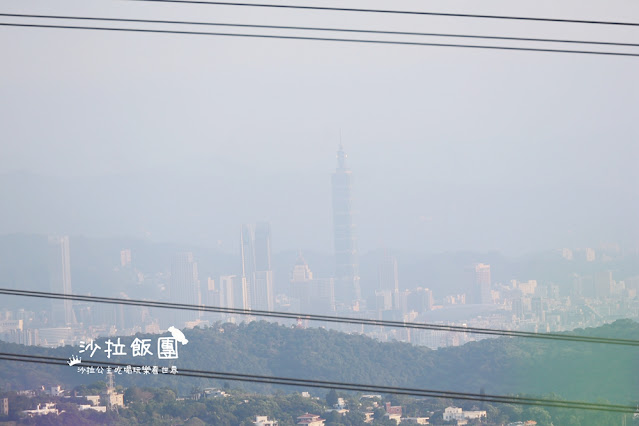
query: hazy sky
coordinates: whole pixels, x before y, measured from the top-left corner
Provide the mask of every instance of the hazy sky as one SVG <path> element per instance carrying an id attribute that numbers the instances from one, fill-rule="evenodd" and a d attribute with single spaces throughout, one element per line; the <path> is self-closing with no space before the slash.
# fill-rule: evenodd
<path id="1" fill-rule="evenodd" d="M 382 247 L 430 251 L 473 249 L 518 252 L 565 246 L 592 246 L 608 240 L 637 246 L 639 159 L 639 58 L 356 44 L 0 27 L 0 129 L 0 194 L 4 200 L 0 216 L 0 233 L 19 232 L 86 234 L 90 236 L 124 235 L 219 246 L 233 250 L 241 222 L 272 221 L 275 250 L 305 247 L 331 251 L 330 179 L 340 134 L 356 179 L 355 194 L 360 249 Z M 107 1 L 6 1 L 2 3 L 2 12 L 316 26 L 639 42 L 638 28 L 399 16 Z M 602 2 L 588 1 L 354 1 L 312 3 L 324 5 L 639 22 L 639 4 L 635 0 Z M 253 31 L 211 28 L 222 33 Z M 423 39 L 438 42 L 460 42 L 448 39 Z M 257 29 L 254 33 L 283 33 Z"/>

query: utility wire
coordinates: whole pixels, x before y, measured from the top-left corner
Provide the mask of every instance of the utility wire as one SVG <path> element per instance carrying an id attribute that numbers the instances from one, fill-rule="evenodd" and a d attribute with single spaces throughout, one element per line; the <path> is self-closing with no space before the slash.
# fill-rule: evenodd
<path id="1" fill-rule="evenodd" d="M 460 34 L 435 33 L 397 31 L 352 29 L 342 28 L 311 27 L 295 26 L 265 25 L 210 22 L 179 21 L 171 20 L 159 20 L 116 18 L 88 17 L 49 15 L 20 14 L 0 13 L 2 17 L 28 18 L 49 19 L 78 20 L 114 22 L 124 22 L 137 23 L 183 25 L 210 26 L 245 28 L 274 29 L 311 31 L 356 33 L 367 34 L 401 35 L 416 36 L 443 37 L 495 40 L 537 42 L 581 44 L 632 47 L 639 47 L 639 43 L 631 43 L 596 41 L 561 39 L 554 39 L 500 36 L 491 36 Z"/>
<path id="2" fill-rule="evenodd" d="M 227 2 L 217 1 L 194 0 L 129 0 L 127 1 L 170 3 L 229 6 L 268 8 L 329 11 L 350 12 L 372 13 L 433 16 L 468 18 L 493 19 L 562 23 L 587 24 L 626 26 L 639 26 L 639 23 L 631 22 L 588 20 L 549 18 L 544 18 L 512 16 L 473 14 L 434 12 L 398 10 L 352 8 L 298 5 L 269 4 L 257 3 Z"/>
<path id="3" fill-rule="evenodd" d="M 465 48 L 512 51 L 522 51 L 552 53 L 579 54 L 633 57 L 639 57 L 639 53 L 610 52 L 602 51 L 574 50 L 518 47 L 477 45 L 434 43 L 400 41 L 380 40 L 373 40 L 319 37 L 295 36 L 257 34 L 204 32 L 130 28 L 106 27 L 80 26 L 56 25 L 33 24 L 1 22 L 0 26 L 10 27 L 64 29 L 121 32 L 148 33 L 192 35 L 232 37 L 294 40 L 339 42 L 371 44 L 416 46 Z"/>
<path id="4" fill-rule="evenodd" d="M 314 380 L 295 378 L 234 373 L 187 369 L 179 369 L 176 375 L 212 379 L 270 384 L 276 384 L 292 386 L 347 390 L 365 392 L 374 392 L 440 398 L 446 398 L 466 400 L 551 407 L 627 413 L 635 411 L 635 407 L 626 405 L 614 404 L 592 403 L 576 401 L 559 401 L 547 399 L 483 394 L 385 386 Z M 68 359 L 63 358 L 33 355 L 0 352 L 0 359 L 8 361 L 28 362 L 32 363 L 68 366 Z M 138 365 L 111 362 L 95 361 L 91 360 L 90 362 L 82 362 L 77 366 L 143 367 Z"/>
<path id="5" fill-rule="evenodd" d="M 0 288 L 0 294 L 50 299 L 72 300 L 88 302 L 123 305 L 221 313 L 297 320 L 302 319 L 325 322 L 388 327 L 442 331 L 501 336 L 531 338 L 565 341 L 633 346 L 639 346 L 638 340 L 550 333 L 540 333 L 482 328 L 434 324 L 370 319 L 300 313 L 229 308 L 169 302 L 149 301 L 144 300 L 80 295 L 35 291 Z"/>

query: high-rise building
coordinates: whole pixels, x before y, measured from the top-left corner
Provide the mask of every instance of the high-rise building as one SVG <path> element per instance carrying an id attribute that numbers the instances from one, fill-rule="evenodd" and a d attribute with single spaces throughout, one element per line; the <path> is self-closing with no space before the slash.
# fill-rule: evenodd
<path id="1" fill-rule="evenodd" d="M 249 309 L 247 285 L 246 280 L 242 277 L 234 275 L 219 276 L 219 294 L 221 307 L 235 309 Z M 247 317 L 229 314 L 225 316 L 228 321 L 234 322 L 243 320 Z"/>
<path id="2" fill-rule="evenodd" d="M 475 278 L 475 284 L 474 288 L 475 292 L 475 298 L 474 303 L 488 304 L 492 303 L 491 286 L 491 280 L 490 265 L 481 263 L 474 264 Z"/>
<path id="3" fill-rule="evenodd" d="M 389 290 L 393 292 L 399 290 L 397 261 L 395 257 L 390 255 L 386 253 L 384 257 L 379 265 L 379 290 Z"/>
<path id="4" fill-rule="evenodd" d="M 393 309 L 393 292 L 386 290 L 376 290 L 375 293 L 375 297 L 376 307 L 377 311 L 381 313 L 381 312 Z"/>
<path id="5" fill-rule="evenodd" d="M 335 293 L 337 302 L 345 306 L 351 306 L 353 302 L 361 299 L 358 258 L 355 229 L 353 218 L 352 191 L 352 173 L 346 164 L 346 155 L 340 143 L 337 155 L 337 167 L 332 176 L 332 200 L 335 256 L 336 265 L 335 276 Z"/>
<path id="6" fill-rule="evenodd" d="M 269 270 L 263 271 L 256 271 L 254 277 L 253 284 L 251 305 L 253 310 L 267 310 L 272 311 L 274 308 L 273 285 L 273 271 Z"/>
<path id="7" fill-rule="evenodd" d="M 314 279 L 311 271 L 303 257 L 300 253 L 291 273 L 291 297 L 299 302 L 299 311 L 303 313 L 318 314 L 329 314 L 335 311 L 334 279 Z"/>
<path id="8" fill-rule="evenodd" d="M 254 226 L 250 225 L 243 225 L 241 231 L 242 278 L 246 281 L 246 285 L 248 293 L 248 308 L 258 310 L 273 310 L 274 301 L 273 292 L 273 274 L 271 266 L 271 233 L 270 224 L 262 222 Z"/>
<path id="9" fill-rule="evenodd" d="M 120 253 L 121 266 L 124 267 L 130 266 L 132 261 L 131 249 L 122 249 Z"/>
<path id="10" fill-rule="evenodd" d="M 239 292 L 236 289 L 237 285 L 238 277 L 234 275 L 230 275 L 226 276 L 222 276 L 219 278 L 220 298 L 220 302 L 222 307 L 229 308 L 233 308 L 244 309 L 244 297 L 241 297 L 242 290 L 243 289 L 239 288 Z M 241 293 L 239 299 L 240 303 L 238 305 L 236 302 L 236 293 Z"/>
<path id="11" fill-rule="evenodd" d="M 48 237 L 48 244 L 49 248 L 48 257 L 48 261 L 49 279 L 51 292 L 57 293 L 72 294 L 71 280 L 69 236 L 57 237 Z M 75 324 L 76 320 L 73 309 L 73 305 L 71 300 L 51 300 L 51 319 L 52 325 L 58 326 L 71 325 Z"/>
<path id="12" fill-rule="evenodd" d="M 254 234 L 254 228 L 252 225 L 246 224 L 241 226 L 241 243 L 240 248 L 242 272 L 241 277 L 246 283 L 247 287 L 247 298 L 248 304 L 247 309 L 251 308 L 252 295 L 251 291 L 253 287 L 253 283 L 255 271 L 255 257 Z"/>
<path id="13" fill-rule="evenodd" d="M 434 304 L 432 291 L 428 288 L 418 287 L 411 292 L 410 297 L 408 301 L 408 309 L 416 312 L 421 313 L 432 310 Z"/>
<path id="14" fill-rule="evenodd" d="M 215 280 L 208 276 L 206 290 L 202 292 L 202 300 L 204 305 L 211 306 L 220 306 L 221 301 L 220 290 L 219 285 L 216 285 Z"/>
<path id="15" fill-rule="evenodd" d="M 394 300 L 393 307 L 395 309 L 399 309 L 399 293 L 398 270 L 396 258 L 387 253 L 385 253 L 383 258 L 380 263 L 378 269 L 379 290 L 383 292 L 390 292 Z"/>
<path id="16" fill-rule="evenodd" d="M 300 252 L 297 259 L 291 274 L 291 283 L 304 282 L 312 280 L 313 276 L 312 272 L 309 267 L 305 260 Z"/>
<path id="17" fill-rule="evenodd" d="M 192 252 L 183 252 L 175 255 L 171 265 L 171 274 L 169 286 L 169 295 L 171 302 L 188 304 L 201 305 L 201 295 L 200 282 L 198 276 L 197 264 L 194 260 Z M 173 314 L 173 321 L 177 324 L 171 324 L 179 328 L 183 327 L 186 322 L 194 321 L 200 318 L 201 312 L 189 310 L 176 310 Z"/>
<path id="18" fill-rule="evenodd" d="M 258 222 L 255 226 L 254 238 L 255 258 L 255 271 L 271 271 L 271 228 L 269 223 L 265 222 Z"/>
<path id="19" fill-rule="evenodd" d="M 594 285 L 595 297 L 600 299 L 610 297 L 611 293 L 611 289 L 613 282 L 612 271 L 599 271 L 595 274 L 594 279 Z"/>

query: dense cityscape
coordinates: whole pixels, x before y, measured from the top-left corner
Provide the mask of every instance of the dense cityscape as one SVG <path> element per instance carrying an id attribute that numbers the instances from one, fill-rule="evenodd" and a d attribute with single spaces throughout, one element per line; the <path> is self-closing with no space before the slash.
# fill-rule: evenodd
<path id="1" fill-rule="evenodd" d="M 197 260 L 192 252 L 175 252 L 165 271 L 142 271 L 135 266 L 135 251 L 127 247 L 119 251 L 119 264 L 111 265 L 130 292 L 110 293 L 108 289 L 96 289 L 95 294 L 133 300 L 147 293 L 155 297 L 142 299 L 237 310 L 230 313 L 210 312 L 202 310 L 171 310 L 55 299 L 43 311 L 23 308 L 6 298 L 1 313 L 0 338 L 7 343 L 54 348 L 68 346 L 81 348 L 78 355 L 105 349 L 98 342 L 107 338 L 106 355 L 126 355 L 120 339 L 126 336 L 155 335 L 178 329 L 189 335 L 189 329 L 219 327 L 226 323 L 244 324 L 265 319 L 252 311 L 295 314 L 295 319 L 279 319 L 280 324 L 299 329 L 318 327 L 367 336 L 383 342 L 396 341 L 434 349 L 461 345 L 487 337 L 473 333 L 317 322 L 309 319 L 313 315 L 320 315 L 507 330 L 557 332 L 600 326 L 619 319 L 639 317 L 639 274 L 619 275 L 609 267 L 625 257 L 636 258 L 637 252 L 625 251 L 614 245 L 598 248 L 555 250 L 555 260 L 574 267 L 565 283 L 513 277 L 509 282 L 494 282 L 490 270 L 500 266 L 477 262 L 464 266 L 463 276 L 467 278 L 466 292 L 456 294 L 434 293 L 426 283 L 409 289 L 401 285 L 397 258 L 387 249 L 377 259 L 377 279 L 370 283 L 360 280 L 352 187 L 352 173 L 347 164 L 345 151 L 340 144 L 337 156 L 337 167 L 332 176 L 332 198 L 335 273 L 330 277 L 316 277 L 300 251 L 287 277 L 275 280 L 272 262 L 271 226 L 266 222 L 242 225 L 240 229 L 239 271 L 231 275 L 199 277 Z M 307 401 L 298 408 L 275 419 L 256 413 L 251 423 L 258 426 L 296 423 L 316 426 L 349 420 L 350 424 L 378 423 L 429 424 L 435 420 L 448 424 L 486 423 L 488 418 L 507 420 L 494 405 L 488 411 L 474 404 L 463 404 L 464 408 L 438 401 L 402 400 L 395 407 L 381 395 L 337 395 L 333 389 L 325 402 L 305 391 L 300 394 Z M 120 374 L 136 374 L 135 368 L 127 367 L 129 372 L 116 367 L 78 367 L 78 373 L 104 377 L 97 388 L 76 387 L 65 390 L 62 383 L 49 388 L 18 390 L 12 395 L 13 416 L 36 418 L 80 411 L 105 413 L 129 407 L 128 413 L 152 394 L 135 387 L 116 386 L 113 379 Z M 50 293 L 73 295 L 71 272 L 73 239 L 67 236 L 48 236 L 46 251 Z M 216 388 L 195 389 L 180 397 L 171 391 L 173 398 L 186 404 L 203 399 L 215 405 L 221 399 L 256 398 L 252 394 Z M 136 337 L 130 347 L 135 355 L 153 354 L 150 340 Z M 137 367 L 137 374 L 176 374 L 177 367 Z M 535 413 L 520 414 L 532 416 L 529 421 L 507 423 L 533 425 Z M 4 415 L 9 416 L 9 398 L 4 398 Z M 207 419 L 209 410 L 205 409 L 199 417 Z M 220 415 L 225 409 L 208 407 Z M 228 411 L 227 416 L 248 416 Z"/>
<path id="2" fill-rule="evenodd" d="M 354 215 L 352 209 L 352 172 L 347 166 L 345 153 L 341 145 L 337 155 L 337 167 L 332 177 L 335 274 L 329 277 L 316 277 L 300 251 L 287 277 L 278 277 L 280 285 L 275 285 L 271 256 L 271 228 L 268 222 L 241 225 L 239 261 L 242 269 L 236 274 L 213 277 L 199 277 L 197 260 L 191 252 L 176 252 L 167 271 L 140 271 L 135 266 L 135 253 L 124 247 L 120 253 L 120 264 L 112 266 L 127 277 L 131 294 L 119 294 L 125 298 L 135 298 L 141 294 L 152 294 L 154 300 L 236 309 L 300 313 L 297 325 L 305 327 L 309 325 L 303 314 L 337 315 L 363 318 L 540 332 L 555 332 L 598 326 L 618 319 L 639 317 L 639 274 L 621 275 L 610 269 L 610 264 L 625 257 L 636 258 L 636 251 L 624 251 L 617 245 L 595 248 L 557 250 L 555 256 L 569 265 L 575 264 L 568 281 L 552 282 L 514 276 L 509 282 L 493 282 L 490 269 L 500 266 L 478 263 L 466 265 L 467 291 L 460 294 L 434 294 L 427 282 L 412 288 L 402 286 L 399 279 L 398 261 L 388 250 L 379 258 L 376 281 L 367 283 L 360 280 Z M 211 325 L 218 321 L 238 322 L 255 320 L 255 316 L 191 311 L 168 312 L 163 310 L 55 300 L 46 311 L 4 308 L 1 312 L 0 335 L 6 342 L 53 347 L 77 344 L 100 336 L 131 335 L 141 332 L 158 333 L 172 325 L 182 328 Z M 481 336 L 442 331 L 387 329 L 346 325 L 312 324 L 337 328 L 342 331 L 363 333 L 382 341 L 395 340 L 436 348 L 461 345 Z M 70 237 L 62 236 L 48 238 L 49 292 L 72 294 Z M 105 290 L 94 294 L 101 296 L 119 296 Z M 441 319 L 432 321 L 432 313 Z"/>

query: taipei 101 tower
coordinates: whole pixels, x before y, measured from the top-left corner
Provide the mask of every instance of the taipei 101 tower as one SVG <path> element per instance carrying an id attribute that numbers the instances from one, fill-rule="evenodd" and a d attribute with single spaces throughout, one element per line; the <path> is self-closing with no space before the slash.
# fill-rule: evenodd
<path id="1" fill-rule="evenodd" d="M 332 176 L 332 199 L 335 255 L 336 266 L 335 277 L 335 297 L 337 304 L 347 307 L 353 306 L 353 302 L 360 301 L 361 295 L 359 281 L 359 271 L 355 229 L 353 221 L 352 200 L 352 171 L 347 168 L 346 161 L 347 157 L 340 142 L 339 149 L 337 153 L 337 167 Z"/>

